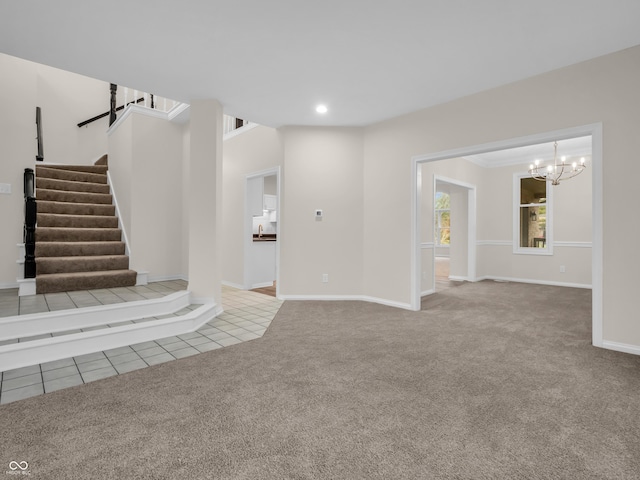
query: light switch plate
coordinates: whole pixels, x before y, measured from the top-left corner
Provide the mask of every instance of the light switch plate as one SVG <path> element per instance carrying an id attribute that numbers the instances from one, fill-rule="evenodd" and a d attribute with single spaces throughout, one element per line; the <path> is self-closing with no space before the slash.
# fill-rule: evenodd
<path id="1" fill-rule="evenodd" d="M 4 183 L 0 183 L 0 194 L 11 194 L 11 184 Z"/>

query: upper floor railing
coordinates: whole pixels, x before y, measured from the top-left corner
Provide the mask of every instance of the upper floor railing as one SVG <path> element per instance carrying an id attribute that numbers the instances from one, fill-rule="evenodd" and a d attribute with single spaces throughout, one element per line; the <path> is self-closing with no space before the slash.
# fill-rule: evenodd
<path id="1" fill-rule="evenodd" d="M 80 128 L 102 118 L 109 116 L 109 126 L 113 125 L 118 118 L 118 113 L 130 105 L 134 105 L 153 110 L 157 112 L 166 112 L 171 120 L 172 114 L 176 115 L 187 108 L 188 105 L 168 98 L 125 87 L 120 88 L 114 84 L 110 84 L 110 110 L 100 114 L 77 124 Z M 223 115 L 223 135 L 227 135 L 242 127 L 250 125 L 249 121 L 239 118 L 227 115 Z M 117 106 L 118 102 L 122 105 Z"/>

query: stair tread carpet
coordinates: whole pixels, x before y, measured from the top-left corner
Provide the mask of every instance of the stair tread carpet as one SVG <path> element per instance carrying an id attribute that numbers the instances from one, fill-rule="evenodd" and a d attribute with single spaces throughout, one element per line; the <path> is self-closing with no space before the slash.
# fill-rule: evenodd
<path id="1" fill-rule="evenodd" d="M 122 270 L 128 270 L 129 266 L 129 258 L 125 255 L 104 255 L 100 256 L 78 256 L 56 257 L 48 257 L 36 258 L 38 275 L 49 274 L 99 271 Z"/>
<path id="2" fill-rule="evenodd" d="M 108 167 L 105 165 L 59 165 L 47 164 L 41 167 L 46 168 L 60 170 L 67 170 L 77 172 L 81 172 L 99 174 L 106 174 Z"/>
<path id="3" fill-rule="evenodd" d="M 116 216 L 81 215 L 42 213 L 37 213 L 37 225 L 41 227 L 58 227 L 81 228 L 118 228 L 118 220 Z"/>
<path id="4" fill-rule="evenodd" d="M 110 188 L 108 184 L 100 183 L 96 183 L 81 181 L 64 180 L 45 178 L 38 178 L 36 188 L 51 190 L 69 191 L 80 192 L 95 193 L 110 194 Z"/>
<path id="5" fill-rule="evenodd" d="M 68 214 L 81 215 L 94 215 L 115 216 L 115 206 L 106 204 L 76 203 L 49 201 L 38 199 L 37 205 L 38 213 Z"/>
<path id="6" fill-rule="evenodd" d="M 117 228 L 79 228 L 57 227 L 37 227 L 36 232 L 36 242 L 63 241 L 117 241 L 121 240 L 121 230 Z"/>
<path id="7" fill-rule="evenodd" d="M 82 172 L 55 168 L 55 166 L 47 167 L 38 165 L 36 168 L 36 176 L 39 178 L 44 178 L 73 181 L 81 181 L 102 184 L 107 184 L 108 181 L 106 173 L 100 173 Z"/>
<path id="8" fill-rule="evenodd" d="M 36 188 L 36 196 L 37 200 L 56 201 L 60 202 L 81 203 L 106 204 L 112 204 L 112 194 L 106 194 L 83 192 L 74 192 Z"/>
<path id="9" fill-rule="evenodd" d="M 98 241 L 94 242 L 36 242 L 36 260 L 42 257 L 66 257 L 71 256 L 124 255 L 125 251 L 125 244 L 121 241 L 105 241 L 103 242 Z"/>
<path id="10" fill-rule="evenodd" d="M 125 286 L 135 286 L 137 274 L 134 270 L 113 270 L 111 271 L 77 272 L 58 274 L 50 274 L 38 275 L 36 278 L 36 293 L 52 293 L 79 290 L 85 290 L 88 283 L 91 285 L 91 289 L 110 288 Z"/>

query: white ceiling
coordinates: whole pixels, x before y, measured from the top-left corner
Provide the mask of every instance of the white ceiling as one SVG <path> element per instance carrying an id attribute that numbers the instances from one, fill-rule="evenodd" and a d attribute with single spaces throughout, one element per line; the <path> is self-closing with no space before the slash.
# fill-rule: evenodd
<path id="1" fill-rule="evenodd" d="M 226 113 L 266 125 L 365 125 L 640 44 L 640 1 L 636 0 L 347 0 L 225 0 L 113 0 L 105 1 L 69 0 L 0 0 L 0 52 L 186 102 L 214 97 L 224 105 Z M 330 111 L 321 117 L 313 108 L 319 103 L 325 103 Z"/>
<path id="2" fill-rule="evenodd" d="M 554 143 L 553 142 L 495 151 L 486 153 L 466 156 L 465 159 L 484 167 L 490 168 L 521 164 L 531 164 L 538 160 L 546 162 L 553 162 L 554 158 Z M 560 140 L 557 141 L 557 155 L 558 159 L 565 156 L 572 161 L 581 157 L 590 157 L 592 152 L 592 140 L 590 136 Z"/>

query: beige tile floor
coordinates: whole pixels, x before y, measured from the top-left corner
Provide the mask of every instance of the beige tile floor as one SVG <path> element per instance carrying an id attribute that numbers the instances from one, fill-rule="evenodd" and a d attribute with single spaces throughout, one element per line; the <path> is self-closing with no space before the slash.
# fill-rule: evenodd
<path id="1" fill-rule="evenodd" d="M 283 302 L 271 296 L 222 286 L 222 299 L 224 313 L 210 321 L 196 332 L 118 348 L 7 371 L 0 372 L 0 405 L 124 373 L 162 363 L 232 345 L 261 337 L 268 327 Z M 133 287 L 40 295 L 17 298 L 17 291 L 13 291 L 13 296 L 6 290 L 0 290 L 0 317 L 131 301 L 160 297 L 187 288 L 186 282 L 180 281 L 152 283 L 143 287 Z M 183 315 L 198 306 L 193 305 L 174 314 Z M 0 342 L 0 345 L 18 342 L 26 338 Z"/>

